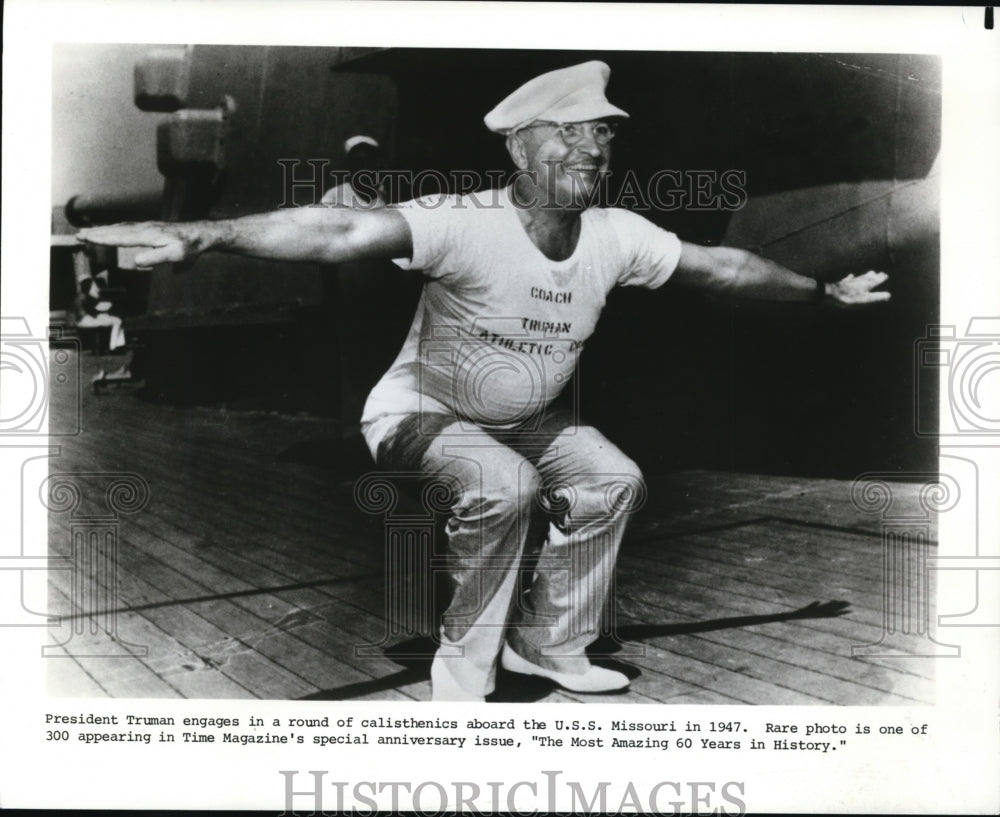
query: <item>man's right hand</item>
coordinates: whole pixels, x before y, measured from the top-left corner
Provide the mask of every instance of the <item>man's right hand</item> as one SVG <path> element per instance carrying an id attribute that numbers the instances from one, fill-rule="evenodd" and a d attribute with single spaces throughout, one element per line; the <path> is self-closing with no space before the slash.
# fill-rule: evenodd
<path id="1" fill-rule="evenodd" d="M 135 264 L 140 267 L 149 267 L 161 263 L 176 263 L 190 260 L 211 246 L 211 230 L 206 229 L 206 222 L 179 223 L 157 222 L 124 223 L 81 229 L 76 236 L 78 240 L 91 244 L 120 247 L 147 247 L 151 249 L 135 254 Z"/>

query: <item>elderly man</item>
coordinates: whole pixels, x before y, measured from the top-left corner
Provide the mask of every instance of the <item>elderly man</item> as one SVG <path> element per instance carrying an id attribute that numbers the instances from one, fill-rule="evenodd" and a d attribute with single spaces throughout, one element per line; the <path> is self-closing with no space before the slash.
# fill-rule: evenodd
<path id="1" fill-rule="evenodd" d="M 178 262 L 210 249 L 281 260 L 330 262 L 385 256 L 425 274 L 423 294 L 408 337 L 395 363 L 370 394 L 361 423 L 366 442 L 379 465 L 442 481 L 451 488 L 447 529 L 454 594 L 444 617 L 431 675 L 435 700 L 481 700 L 493 690 L 496 667 L 546 678 L 567 689 L 582 692 L 616 692 L 630 683 L 624 674 L 591 664 L 584 650 L 597 636 L 613 567 L 628 517 L 643 489 L 638 467 L 597 430 L 578 421 L 574 407 L 557 403 L 613 286 L 659 287 L 667 283 L 756 298 L 862 304 L 889 299 L 889 293 L 873 291 L 887 276 L 872 272 L 825 285 L 742 250 L 692 245 L 625 210 L 587 206 L 608 168 L 615 125 L 629 115 L 606 100 L 609 66 L 596 61 L 549 72 L 519 87 L 484 118 L 488 129 L 503 135 L 517 172 L 509 188 L 470 195 L 431 198 L 383 209 L 300 208 L 218 222 L 122 225 L 81 231 L 80 238 L 94 243 L 151 247 L 136 257 L 137 263 Z M 518 575 L 531 563 L 528 590 L 519 593 Z"/>

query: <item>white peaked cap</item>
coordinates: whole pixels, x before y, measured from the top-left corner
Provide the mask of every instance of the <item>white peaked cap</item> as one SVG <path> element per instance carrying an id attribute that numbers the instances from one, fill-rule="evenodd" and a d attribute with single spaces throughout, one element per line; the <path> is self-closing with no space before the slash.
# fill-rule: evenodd
<path id="1" fill-rule="evenodd" d="M 611 117 L 629 117 L 626 112 L 610 103 L 605 96 L 605 90 L 610 77 L 610 67 L 602 61 L 591 61 L 548 72 L 532 79 L 514 91 L 485 116 L 484 121 L 489 130 L 500 133 L 507 133 L 533 121 L 539 120 L 563 123 L 580 122 Z"/>

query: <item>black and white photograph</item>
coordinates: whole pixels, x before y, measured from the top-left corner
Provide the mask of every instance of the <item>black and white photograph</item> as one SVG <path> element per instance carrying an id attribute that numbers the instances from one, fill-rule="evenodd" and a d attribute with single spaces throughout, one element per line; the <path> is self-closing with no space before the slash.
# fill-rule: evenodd
<path id="1" fill-rule="evenodd" d="M 915 55 L 637 53 L 80 44 L 54 50 L 54 121 L 77 124 L 55 132 L 53 182 L 70 194 L 54 206 L 52 308 L 80 340 L 81 401 L 51 410 L 79 411 L 81 433 L 67 444 L 63 462 L 94 474 L 73 498 L 96 503 L 118 473 L 143 504 L 116 537 L 117 586 L 52 587 L 68 629 L 50 636 L 74 652 L 73 617 L 100 613 L 114 628 L 86 635 L 97 652 L 148 644 L 147 654 L 114 663 L 83 657 L 51 664 L 54 684 L 99 695 L 407 700 L 592 701 L 614 696 L 647 703 L 929 703 L 932 662 L 882 660 L 935 650 L 931 588 L 904 575 L 935 546 L 934 508 L 920 497 L 937 470 L 933 438 L 914 438 L 909 412 L 916 395 L 932 424 L 938 371 L 908 365 L 915 332 L 936 320 L 939 275 L 938 174 L 941 105 L 939 60 Z M 920 538 L 895 548 L 880 535 L 882 499 L 925 515 Z M 76 506 L 53 501 L 49 547 L 69 559 Z M 901 558 L 899 576 L 883 576 L 883 557 Z"/>
<path id="2" fill-rule="evenodd" d="M 935 49 L 838 39 L 734 46 L 664 43 L 524 38 L 377 36 L 401 4 L 345 3 L 358 9 L 359 29 L 291 36 L 265 3 L 238 24 L 225 3 L 199 27 L 102 38 L 89 27 L 41 46 L 49 71 L 32 93 L 45 121 L 31 159 L 5 151 L 4 165 L 41 163 L 22 230 L 11 232 L 12 183 L 5 181 L 4 297 L 13 274 L 11 241 L 49 242 L 47 260 L 32 246 L 30 305 L 3 310 L 3 463 L 9 506 L 5 628 L 31 643 L 44 721 L 31 736 L 53 751 L 177 758 L 186 769 L 200 754 L 254 764 L 276 804 L 322 811 L 319 771 L 383 760 L 383 780 L 462 760 L 397 801 L 397 785 L 328 784 L 326 807 L 507 810 L 544 803 L 570 811 L 665 811 L 677 811 L 916 809 L 906 786 L 865 799 L 809 800 L 806 791 L 760 794 L 752 775 L 778 782 L 815 774 L 831 792 L 838 763 L 885 755 L 888 780 L 907 780 L 961 738 L 983 739 L 966 805 L 981 810 L 997 746 L 943 714 L 956 688 L 989 700 L 996 672 L 976 673 L 1000 627 L 992 488 L 998 396 L 996 292 L 953 298 L 956 202 L 949 119 L 966 99 L 948 89 L 952 42 Z M 982 183 L 995 188 L 996 161 L 971 129 L 965 157 L 979 150 Z M 552 4 L 538 30 L 568 13 L 601 14 L 600 4 Z M 992 193 L 966 187 L 968 218 L 981 216 Z M 485 763 L 499 769 L 492 793 L 469 771 Z M 199 807 L 248 806 L 217 791 Z M 476 4 L 441 3 L 436 12 L 472 15 Z M 144 807 L 191 807 L 180 793 Z M 5 124 L 24 140 L 26 117 L 9 118 Z M 125 790 L 98 803 L 134 805 Z"/>

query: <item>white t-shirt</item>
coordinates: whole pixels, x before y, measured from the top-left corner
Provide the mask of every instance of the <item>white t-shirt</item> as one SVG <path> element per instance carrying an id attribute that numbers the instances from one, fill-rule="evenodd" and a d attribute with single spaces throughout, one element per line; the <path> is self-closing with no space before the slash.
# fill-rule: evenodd
<path id="1" fill-rule="evenodd" d="M 618 284 L 658 288 L 672 275 L 680 256 L 680 239 L 640 216 L 621 209 L 590 208 L 582 213 L 578 244 L 569 259 L 550 260 L 533 243 L 521 224 L 508 190 L 498 189 L 465 196 L 433 196 L 398 205 L 412 232 L 412 259 L 395 261 L 401 268 L 422 270 L 426 279 L 410 332 L 396 360 L 369 395 L 362 417 L 362 431 L 374 457 L 381 441 L 404 415 L 420 412 L 449 413 L 488 429 L 510 428 L 531 418 L 558 396 L 571 377 L 585 342 L 592 335 L 609 291 Z"/>

